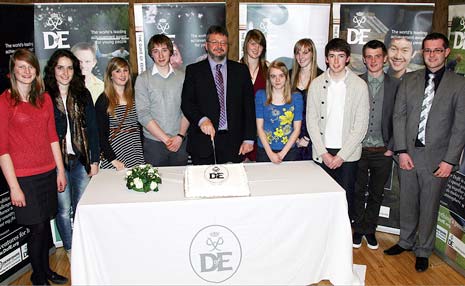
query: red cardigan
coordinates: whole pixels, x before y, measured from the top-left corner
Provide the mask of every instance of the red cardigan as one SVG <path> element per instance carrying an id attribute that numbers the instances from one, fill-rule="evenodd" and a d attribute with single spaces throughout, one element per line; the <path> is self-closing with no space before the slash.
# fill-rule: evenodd
<path id="1" fill-rule="evenodd" d="M 37 108 L 26 102 L 21 102 L 15 106 L 11 98 L 11 91 L 6 89 L 0 97 L 0 155 L 9 154 L 12 160 L 15 172 L 17 177 L 22 177 L 40 174 L 51 170 L 56 167 L 50 144 L 58 141 L 56 130 L 52 100 L 47 92 L 43 94 L 44 100 L 42 104 Z"/>

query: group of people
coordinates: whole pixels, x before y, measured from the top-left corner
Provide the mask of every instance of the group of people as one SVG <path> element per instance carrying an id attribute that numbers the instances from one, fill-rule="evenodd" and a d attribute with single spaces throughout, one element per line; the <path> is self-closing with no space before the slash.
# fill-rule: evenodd
<path id="1" fill-rule="evenodd" d="M 400 81 L 384 71 L 388 51 L 382 42 L 373 39 L 363 47 L 363 59 L 368 72 L 360 76 L 347 68 L 351 54 L 350 45 L 343 39 L 332 39 L 325 46 L 326 72 L 317 68 L 315 44 L 309 39 L 301 39 L 295 44 L 293 67 L 290 71 L 282 61 L 266 62 L 266 39 L 261 31 L 254 29 L 247 33 L 240 62 L 227 59 L 229 41 L 227 29 L 212 25 L 207 31 L 205 47 L 207 58 L 186 67 L 185 71 L 174 68 L 170 62 L 175 50 L 171 39 L 161 34 L 150 37 L 147 50 L 155 65 L 139 75 L 133 88 L 130 65 L 124 58 L 114 57 L 109 61 L 104 77 L 104 88 L 99 97 L 91 96 L 88 64 L 83 58 L 92 47 L 77 47 L 71 51 L 57 49 L 48 61 L 42 78 L 38 61 L 33 52 L 20 48 L 12 54 L 10 61 L 10 88 L 0 96 L 0 133 L 8 136 L 0 136 L 0 165 L 10 188 L 11 200 L 19 224 L 26 225 L 31 231 L 28 247 L 33 271 L 32 284 L 66 283 L 68 279 L 50 270 L 48 259 L 48 245 L 51 235 L 49 221 L 56 214 L 58 227 L 66 252 L 71 252 L 72 220 L 79 200 L 91 177 L 97 174 L 100 168 L 123 170 L 146 162 L 156 166 L 186 166 L 189 154 L 193 164 L 239 163 L 244 161 L 273 162 L 314 159 L 346 192 L 350 216 L 353 226 L 353 247 L 360 248 L 364 237 L 370 249 L 378 249 L 375 232 L 385 184 L 390 174 L 394 155 L 399 155 L 400 179 L 400 222 L 401 230 L 399 243 L 384 252 L 393 256 L 407 250 L 415 250 L 417 271 L 425 271 L 434 246 L 434 236 L 440 198 L 448 176 L 457 167 L 465 142 L 465 79 L 445 70 L 445 61 L 450 52 L 447 36 L 434 32 L 423 39 L 423 56 L 426 69 L 404 74 Z"/>
<path id="2" fill-rule="evenodd" d="M 105 89 L 98 99 L 95 106 L 83 73 L 87 69 L 86 64 L 71 51 L 62 49 L 54 51 L 46 65 L 42 77 L 38 60 L 32 52 L 26 49 L 18 49 L 10 57 L 10 87 L 0 95 L 0 132 L 5 135 L 0 138 L 0 165 L 10 189 L 10 195 L 17 223 L 29 227 L 28 252 L 33 270 L 31 280 L 34 285 L 48 285 L 50 281 L 57 284 L 65 284 L 69 280 L 50 269 L 48 257 L 49 245 L 52 240 L 50 225 L 50 219 L 56 216 L 57 226 L 66 252 L 70 257 L 72 244 L 72 223 L 77 205 L 91 177 L 97 174 L 100 168 L 109 168 L 122 169 L 144 163 L 139 123 L 137 118 L 129 63 L 118 56 L 110 60 L 105 75 Z"/>

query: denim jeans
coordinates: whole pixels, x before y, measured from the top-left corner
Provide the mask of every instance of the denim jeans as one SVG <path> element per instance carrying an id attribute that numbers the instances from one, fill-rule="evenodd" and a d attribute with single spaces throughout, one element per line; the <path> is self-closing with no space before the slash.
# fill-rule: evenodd
<path id="1" fill-rule="evenodd" d="M 78 159 L 70 159 L 67 168 L 65 169 L 65 173 L 67 181 L 67 185 L 64 192 L 58 193 L 58 207 L 56 220 L 58 229 L 63 242 L 65 250 L 70 250 L 72 246 L 72 220 L 76 211 L 76 207 L 90 180 L 90 178 L 87 173 L 84 166 L 80 163 Z"/>

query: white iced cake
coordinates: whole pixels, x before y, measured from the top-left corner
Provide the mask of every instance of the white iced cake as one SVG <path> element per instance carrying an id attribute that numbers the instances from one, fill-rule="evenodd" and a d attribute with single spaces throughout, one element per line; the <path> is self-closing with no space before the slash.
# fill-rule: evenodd
<path id="1" fill-rule="evenodd" d="M 243 164 L 227 164 L 223 165 L 212 165 L 190 166 L 186 167 L 184 184 L 185 192 L 185 196 L 189 198 L 231 197 L 240 196 L 250 196 L 250 192 L 246 173 Z"/>

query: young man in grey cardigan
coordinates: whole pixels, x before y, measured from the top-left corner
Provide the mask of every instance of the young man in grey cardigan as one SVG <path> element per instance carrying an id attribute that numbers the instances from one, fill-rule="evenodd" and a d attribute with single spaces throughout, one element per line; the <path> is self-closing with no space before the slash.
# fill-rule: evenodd
<path id="1" fill-rule="evenodd" d="M 352 200 L 357 168 L 357 162 L 360 158 L 362 149 L 361 143 L 365 136 L 368 124 L 369 102 L 367 83 L 345 66 L 350 62 L 350 45 L 343 39 L 333 39 L 325 46 L 325 56 L 328 69 L 311 83 L 308 96 L 307 107 L 307 128 L 313 144 L 313 160 L 319 164 L 322 168 L 346 190 L 350 218 L 352 219 Z"/>
<path id="2" fill-rule="evenodd" d="M 185 138 L 189 124 L 188 120 L 184 116 L 181 110 L 181 99 L 182 87 L 185 75 L 183 71 L 179 70 L 174 70 L 170 63 L 170 58 L 173 53 L 173 45 L 171 40 L 166 35 L 158 34 L 149 39 L 148 50 L 149 54 L 154 61 L 154 65 L 151 70 L 147 70 L 138 76 L 135 86 L 135 90 L 136 108 L 139 121 L 143 127 L 143 148 L 145 161 L 155 166 L 178 166 L 187 164 L 188 157 Z"/>

